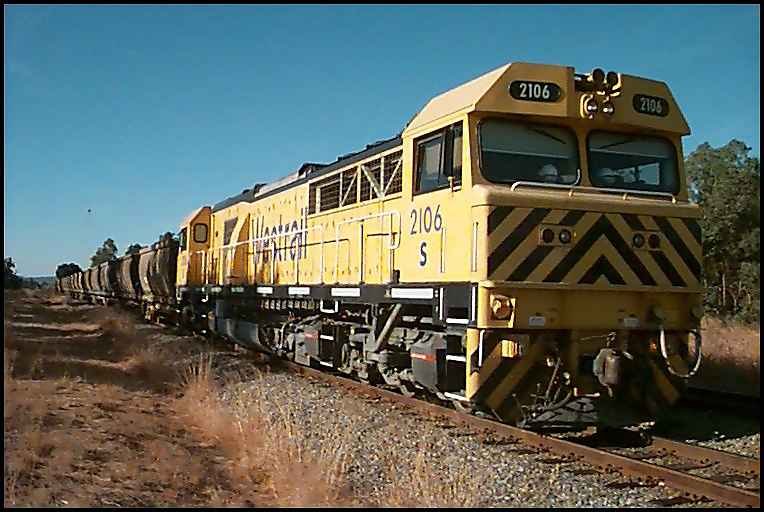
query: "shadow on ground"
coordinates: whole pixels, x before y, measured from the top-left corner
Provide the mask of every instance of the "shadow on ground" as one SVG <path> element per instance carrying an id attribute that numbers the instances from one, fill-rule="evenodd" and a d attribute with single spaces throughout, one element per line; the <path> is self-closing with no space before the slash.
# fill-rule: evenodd
<path id="1" fill-rule="evenodd" d="M 721 411 L 716 409 L 697 407 L 686 407 L 682 406 L 676 408 L 655 424 L 653 431 L 655 435 L 678 440 L 691 439 L 702 441 L 725 439 L 734 439 L 760 433 L 760 419 L 756 416 L 742 413 L 738 414 L 727 410 Z"/>

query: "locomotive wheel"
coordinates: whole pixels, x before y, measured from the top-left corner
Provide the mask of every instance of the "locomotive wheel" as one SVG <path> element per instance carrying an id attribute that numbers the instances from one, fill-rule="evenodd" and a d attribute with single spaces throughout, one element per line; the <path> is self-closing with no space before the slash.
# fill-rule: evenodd
<path id="1" fill-rule="evenodd" d="M 351 347 L 349 343 L 344 343 L 340 349 L 340 365 L 337 369 L 341 372 L 347 375 L 351 375 L 353 371 L 352 364 L 351 351 Z"/>

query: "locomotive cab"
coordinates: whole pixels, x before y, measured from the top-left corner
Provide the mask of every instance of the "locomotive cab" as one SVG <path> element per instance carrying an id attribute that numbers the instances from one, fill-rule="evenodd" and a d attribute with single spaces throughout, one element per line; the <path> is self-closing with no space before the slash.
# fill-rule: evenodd
<path id="1" fill-rule="evenodd" d="M 401 279 L 462 280 L 470 283 L 472 305 L 466 336 L 466 373 L 465 398 L 504 420 L 525 425 L 628 424 L 655 417 L 678 399 L 684 382 L 700 364 L 701 270 L 701 237 L 698 223 L 699 207 L 689 203 L 683 164 L 681 139 L 690 129 L 664 83 L 598 70 L 583 76 L 566 67 L 514 63 L 495 70 L 431 100 L 404 130 L 404 145 L 412 155 L 407 181 L 412 184 L 412 236 L 401 245 L 418 265 L 402 265 Z M 440 241 L 428 236 L 426 216 L 417 224 L 417 214 L 429 208 L 441 215 Z M 463 145 L 458 152 L 448 140 L 457 140 Z M 452 163 L 456 154 L 463 158 L 459 166 Z M 435 252 L 434 266 L 426 261 Z"/>
<path id="2" fill-rule="evenodd" d="M 202 270 L 205 264 L 205 258 L 210 246 L 210 232 L 211 210 L 209 206 L 205 206 L 192 212 L 181 224 L 178 231 L 179 243 L 179 252 L 176 281 L 178 287 L 189 286 L 199 286 L 204 284 Z"/>

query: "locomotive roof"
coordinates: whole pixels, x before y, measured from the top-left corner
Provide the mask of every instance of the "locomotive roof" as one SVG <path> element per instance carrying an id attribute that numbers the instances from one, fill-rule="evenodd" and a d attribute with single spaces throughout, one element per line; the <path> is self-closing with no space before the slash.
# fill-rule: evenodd
<path id="1" fill-rule="evenodd" d="M 203 206 L 196 209 L 191 213 L 183 219 L 182 223 L 180 225 L 181 228 L 186 225 L 190 223 L 192 219 L 196 217 L 205 207 L 206 206 Z"/>
<path id="2" fill-rule="evenodd" d="M 444 92 L 428 101 L 405 126 L 404 130 L 395 137 L 368 145 L 364 150 L 339 157 L 336 161 L 329 164 L 305 163 L 298 170 L 270 184 L 259 184 L 251 189 L 247 189 L 214 205 L 213 213 L 240 202 L 250 202 L 341 168 L 402 144 L 402 135 L 426 129 L 428 125 L 446 116 L 476 110 L 537 114 L 544 107 L 544 115 L 564 117 L 577 117 L 578 113 L 572 114 L 570 101 L 549 104 L 518 105 L 516 100 L 507 99 L 506 89 L 508 82 L 517 76 L 522 78 L 527 73 L 531 76 L 548 76 L 559 82 L 569 81 L 570 95 L 576 90 L 573 84 L 574 69 L 570 67 L 515 62 L 508 63 Z M 633 112 L 622 117 L 618 122 L 637 125 L 644 128 L 671 131 L 685 135 L 690 133 L 681 110 L 675 105 L 666 117 L 641 116 L 637 121 Z M 636 83 L 641 91 L 667 98 L 671 103 L 676 104 L 668 88 L 664 83 L 629 75 L 620 75 L 626 88 Z"/>
<path id="3" fill-rule="evenodd" d="M 415 116 L 406 126 L 406 130 L 416 129 L 437 119 L 469 107 L 473 107 L 491 88 L 512 64 L 506 64 L 443 93 L 431 99 Z"/>
<path id="4" fill-rule="evenodd" d="M 515 62 L 503 65 L 476 78 L 432 98 L 425 105 L 406 126 L 403 134 L 416 136 L 418 131 L 425 131 L 444 117 L 476 110 L 480 111 L 561 117 L 569 119 L 581 119 L 577 98 L 585 91 L 579 88 L 580 78 L 587 75 L 576 74 L 574 67 L 558 65 Z M 685 135 L 690 133 L 687 123 L 668 86 L 663 82 L 619 72 L 620 90 L 627 92 L 614 100 L 616 104 L 621 103 L 612 119 L 612 123 Z M 512 97 L 509 89 L 513 81 L 532 80 L 551 81 L 567 93 L 567 100 L 552 102 L 525 101 Z M 636 94 L 662 97 L 670 106 L 663 115 L 645 115 L 629 105 Z"/>
<path id="5" fill-rule="evenodd" d="M 304 183 L 309 180 L 378 154 L 402 144 L 402 139 L 399 135 L 392 138 L 383 140 L 367 145 L 364 150 L 340 156 L 335 162 L 328 164 L 307 163 L 302 165 L 298 170 L 270 184 L 260 184 L 250 189 L 245 189 L 242 193 L 228 198 L 214 205 L 211 212 L 215 212 L 241 202 L 251 202 L 275 193 L 287 187 Z"/>
<path id="6" fill-rule="evenodd" d="M 401 133 L 395 137 L 379 141 L 369 145 L 363 150 L 338 157 L 336 161 L 329 164 L 311 163 L 305 163 L 296 171 L 270 184 L 257 184 L 253 188 L 244 190 L 239 194 L 229 197 L 213 206 L 212 212 L 215 212 L 241 202 L 250 202 L 281 190 L 288 186 L 302 183 L 310 179 L 333 171 L 402 144 Z M 406 130 L 415 128 L 443 116 L 473 105 L 478 100 L 483 97 L 509 67 L 512 64 L 506 64 L 445 92 L 430 100 L 411 120 L 406 126 Z"/>

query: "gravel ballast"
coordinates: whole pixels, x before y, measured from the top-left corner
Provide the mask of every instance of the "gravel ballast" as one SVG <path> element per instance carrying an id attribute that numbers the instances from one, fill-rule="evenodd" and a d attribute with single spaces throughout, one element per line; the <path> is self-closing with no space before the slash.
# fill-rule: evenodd
<path id="1" fill-rule="evenodd" d="M 627 479 L 621 475 L 592 472 L 592 467 L 579 463 L 546 464 L 538 459 L 560 458 L 547 452 L 530 453 L 531 447 L 521 444 L 490 444 L 464 429 L 417 413 L 401 405 L 362 397 L 342 388 L 272 367 L 250 353 L 214 349 L 216 374 L 227 376 L 223 399 L 237 398 L 237 404 L 264 400 L 275 409 L 286 407 L 310 450 L 319 451 L 323 448 L 340 446 L 349 453 L 346 472 L 354 500 L 362 506 L 384 504 L 396 478 L 396 485 L 404 484 L 418 453 L 422 453 L 437 478 L 459 487 L 462 502 L 446 501 L 443 505 L 531 507 L 661 507 L 663 501 L 682 495 L 679 491 L 665 487 L 621 487 Z M 748 419 L 754 424 L 733 429 L 717 418 L 720 430 L 717 437 L 705 435 L 701 438 L 677 436 L 676 430 L 686 423 L 698 422 L 700 414 L 708 420 L 707 412 L 683 411 L 672 425 L 672 439 L 697 443 L 709 447 L 755 457 L 759 456 L 758 420 Z M 159 343 L 188 342 L 189 337 L 156 332 Z M 720 505 L 712 502 L 679 504 L 679 506 L 714 507 Z M 726 432 L 736 432 L 731 438 Z"/>
<path id="2" fill-rule="evenodd" d="M 551 459 L 550 453 L 532 454 L 525 445 L 487 444 L 460 428 L 421 416 L 402 406 L 383 401 L 373 401 L 356 396 L 342 388 L 310 380 L 294 374 L 264 372 L 256 381 L 237 384 L 229 393 L 241 396 L 266 397 L 276 403 L 289 403 L 293 416 L 311 447 L 341 443 L 352 452 L 348 473 L 352 479 L 354 493 L 365 504 L 383 503 L 390 484 L 390 465 L 406 467 L 422 447 L 426 447 L 427 460 L 437 469 L 434 473 L 446 481 L 460 481 L 475 501 L 469 504 L 480 506 L 575 507 L 623 507 L 662 506 L 656 500 L 664 500 L 680 495 L 678 491 L 661 486 L 629 488 L 609 487 L 609 483 L 622 483 L 625 479 L 621 475 L 575 474 L 573 470 L 592 469 L 579 463 L 545 464 L 537 459 Z M 696 503 L 691 506 L 714 506 L 713 503 Z"/>

